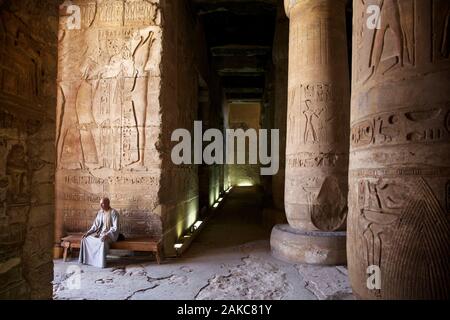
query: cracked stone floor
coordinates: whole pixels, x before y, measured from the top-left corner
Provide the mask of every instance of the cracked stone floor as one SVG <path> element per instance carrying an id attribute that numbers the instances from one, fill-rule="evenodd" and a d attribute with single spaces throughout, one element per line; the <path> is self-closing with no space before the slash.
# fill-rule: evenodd
<path id="1" fill-rule="evenodd" d="M 270 230 L 261 225 L 261 196 L 252 188 L 235 188 L 189 249 L 181 258 L 167 259 L 160 265 L 146 257 L 139 256 L 127 257 L 109 257 L 107 270 L 86 266 L 79 266 L 75 260 L 65 263 L 60 260 L 55 261 L 54 290 L 54 299 L 61 300 L 73 299 L 106 300 L 275 300 L 302 300 L 353 299 L 348 281 L 347 271 L 345 267 L 322 267 L 292 264 L 277 260 L 271 256 L 269 242 Z M 81 276 L 77 277 L 74 267 L 81 267 Z"/>

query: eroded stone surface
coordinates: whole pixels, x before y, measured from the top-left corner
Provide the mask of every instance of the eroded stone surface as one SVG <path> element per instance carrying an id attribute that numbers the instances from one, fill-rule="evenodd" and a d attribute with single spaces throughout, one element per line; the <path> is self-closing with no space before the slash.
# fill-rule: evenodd
<path id="1" fill-rule="evenodd" d="M 355 2 L 354 9 L 353 93 L 352 97 L 351 130 L 349 216 L 348 231 L 349 271 L 354 291 L 357 296 L 368 299 L 447 299 L 450 295 L 449 254 L 450 234 L 449 211 L 450 187 L 450 115 L 450 54 L 448 35 L 448 23 L 450 15 L 450 3 L 446 1 L 391 1 L 385 1 L 381 8 L 380 29 L 367 29 L 366 24 L 366 7 L 360 2 Z M 381 267 L 381 287 L 368 289 L 366 269 L 370 266 Z"/>
<path id="2" fill-rule="evenodd" d="M 245 300 L 278 300 L 282 299 L 289 288 L 285 274 L 275 265 L 250 256 L 243 259 L 243 264 L 235 267 L 229 270 L 229 274 L 224 276 L 216 276 L 210 280 L 208 286 L 203 289 L 196 298 L 199 300 L 215 300 L 219 299 L 230 300 L 234 300 L 238 299 Z"/>
<path id="3" fill-rule="evenodd" d="M 317 1 L 297 1 L 290 11 L 288 104 L 287 119 L 286 180 L 285 206 L 287 218 L 292 227 L 305 230 L 336 231 L 345 228 L 347 212 L 347 184 L 349 120 L 349 100 L 350 88 L 345 17 L 345 0 L 319 0 Z"/>
<path id="4" fill-rule="evenodd" d="M 157 237 L 161 235 L 162 229 L 157 195 L 160 183 L 159 159 L 156 147 L 159 137 L 159 89 L 161 85 L 161 59 L 162 43 L 161 12 L 157 1 L 72 1 L 81 8 L 81 24 L 75 28 L 71 25 L 71 18 L 65 5 L 60 7 L 58 90 L 57 162 L 56 177 L 56 244 L 68 232 L 85 232 L 92 224 L 101 196 L 109 196 L 112 206 L 120 212 L 120 230 L 126 237 L 151 235 Z"/>
<path id="5" fill-rule="evenodd" d="M 350 300 L 355 298 L 352 295 L 352 291 L 348 277 L 347 271 L 345 267 L 323 267 L 307 265 L 297 265 L 296 267 L 307 283 L 306 288 L 312 292 L 319 300 Z"/>
<path id="6" fill-rule="evenodd" d="M 54 143 L 56 92 L 57 22 L 58 24 L 57 1 L 40 2 L 28 1 L 2 1 L 0 7 L 0 299 L 51 299 L 52 261 L 51 255 L 54 208 L 54 162 L 55 152 Z"/>
<path id="7" fill-rule="evenodd" d="M 145 300 L 149 299 L 204 300 L 216 299 L 221 300 L 257 299 L 268 300 L 295 300 L 314 299 L 319 298 L 311 293 L 302 275 L 297 270 L 298 266 L 279 261 L 271 257 L 268 242 L 254 242 L 242 247 L 229 248 L 220 252 L 201 249 L 205 256 L 194 256 L 180 260 L 173 260 L 165 265 L 157 265 L 153 263 L 143 262 L 136 264 L 135 257 L 125 261 L 117 261 L 111 260 L 112 267 L 103 270 L 85 266 L 80 266 L 74 261 L 66 263 L 55 261 L 54 298 L 58 300 L 79 300 L 88 299 L 97 300 L 110 299 L 117 300 L 132 299 Z M 71 285 L 76 282 L 76 275 L 73 271 L 73 267 L 81 267 L 81 290 L 71 289 Z M 325 298 L 338 299 L 343 297 L 331 293 Z M 327 280 L 333 281 L 332 277 Z M 66 274 L 67 269 L 70 273 Z"/>

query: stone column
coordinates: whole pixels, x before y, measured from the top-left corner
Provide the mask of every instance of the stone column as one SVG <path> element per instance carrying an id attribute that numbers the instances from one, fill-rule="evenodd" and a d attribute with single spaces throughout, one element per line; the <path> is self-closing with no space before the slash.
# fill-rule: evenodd
<path id="1" fill-rule="evenodd" d="M 348 260 L 350 277 L 354 293 L 358 297 L 368 299 L 449 299 L 449 265 L 450 161 L 450 47 L 449 34 L 450 2 L 443 0 L 400 1 L 385 0 L 381 8 L 379 28 L 369 28 L 367 9 L 359 0 L 354 5 L 353 64 L 353 85 L 351 127 L 351 144 L 349 182 Z M 368 281 L 367 269 L 371 266 L 374 281 Z"/>
<path id="2" fill-rule="evenodd" d="M 289 63 L 286 167 L 285 208 L 289 225 L 279 225 L 274 228 L 272 235 L 272 250 L 275 256 L 295 262 L 315 264 L 342 264 L 346 262 L 345 237 L 345 229 L 347 213 L 347 187 L 349 114 L 349 74 L 344 0 L 297 0 L 285 2 L 287 14 L 290 18 Z"/>
<path id="3" fill-rule="evenodd" d="M 283 211 L 283 217 L 284 215 L 285 164 L 286 138 L 287 94 L 288 78 L 289 34 L 289 21 L 285 15 L 283 6 L 280 5 L 277 14 L 277 23 L 275 31 L 273 54 L 275 81 L 274 89 L 275 93 L 274 127 L 280 130 L 280 166 L 279 171 L 272 179 L 272 192 L 274 207 L 278 210 Z"/>

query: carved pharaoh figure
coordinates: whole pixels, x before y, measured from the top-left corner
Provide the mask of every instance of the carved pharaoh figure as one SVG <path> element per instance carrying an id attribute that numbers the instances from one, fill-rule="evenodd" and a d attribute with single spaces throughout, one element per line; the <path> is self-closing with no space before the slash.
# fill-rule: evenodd
<path id="1" fill-rule="evenodd" d="M 82 68 L 83 76 L 75 100 L 76 118 L 72 118 L 76 123 L 68 124 L 71 120 L 63 122 L 61 163 L 80 163 L 81 168 L 99 168 L 104 167 L 118 169 L 136 164 L 144 166 L 145 128 L 147 108 L 147 90 L 148 78 L 146 70 L 151 48 L 155 40 L 151 30 L 134 34 L 126 35 L 125 39 L 110 38 L 107 32 L 99 33 L 100 40 L 97 47 L 90 47 L 85 55 L 86 63 Z M 80 147 L 75 146 L 78 139 L 82 142 Z M 105 132 L 112 133 L 111 137 L 106 137 Z"/>
<path id="2" fill-rule="evenodd" d="M 304 137 L 304 142 L 307 143 L 309 142 L 316 143 L 318 142 L 318 134 L 317 136 L 315 121 L 318 121 L 315 119 L 320 119 L 320 115 L 322 114 L 323 110 L 324 109 L 316 110 L 313 109 L 311 104 L 311 100 L 306 100 L 308 101 L 305 101 L 306 108 L 303 112 L 306 118 L 306 123 Z"/>

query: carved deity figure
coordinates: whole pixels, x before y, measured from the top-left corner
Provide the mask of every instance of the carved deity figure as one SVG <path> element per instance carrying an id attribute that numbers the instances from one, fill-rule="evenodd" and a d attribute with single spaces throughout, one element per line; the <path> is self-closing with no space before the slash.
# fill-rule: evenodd
<path id="1" fill-rule="evenodd" d="M 116 170 L 133 165 L 144 166 L 145 128 L 147 108 L 147 90 L 148 78 L 146 71 L 151 48 L 155 40 L 152 31 L 125 33 L 120 35 L 99 31 L 97 46 L 89 47 L 84 57 L 85 63 L 81 65 L 82 77 L 76 96 L 75 103 L 76 116 L 66 121 L 62 128 L 62 141 L 61 163 L 66 164 L 79 164 L 81 168 L 111 168 Z"/>

